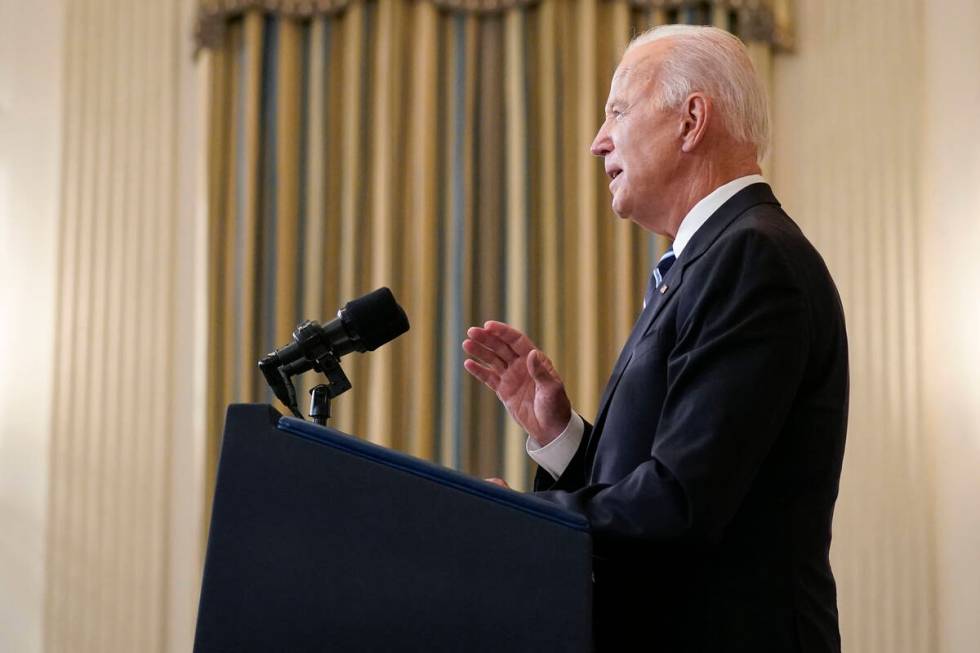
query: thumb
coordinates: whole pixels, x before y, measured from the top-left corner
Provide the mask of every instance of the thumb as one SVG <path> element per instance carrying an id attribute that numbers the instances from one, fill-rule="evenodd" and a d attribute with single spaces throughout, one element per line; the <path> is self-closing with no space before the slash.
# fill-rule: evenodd
<path id="1" fill-rule="evenodd" d="M 555 382 L 555 378 L 552 367 L 546 356 L 539 350 L 533 350 L 528 357 L 528 370 L 537 385 L 550 384 Z"/>

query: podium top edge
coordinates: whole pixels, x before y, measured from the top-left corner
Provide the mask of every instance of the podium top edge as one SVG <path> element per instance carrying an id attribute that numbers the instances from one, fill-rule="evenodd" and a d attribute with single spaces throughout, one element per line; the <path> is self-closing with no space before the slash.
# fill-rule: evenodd
<path id="1" fill-rule="evenodd" d="M 589 532 L 588 522 L 583 516 L 536 497 L 500 487 L 428 461 L 361 440 L 328 427 L 323 427 L 297 418 L 281 416 L 276 426 L 278 430 L 327 446 L 335 448 L 389 467 L 397 469 L 526 513 L 578 531 Z"/>

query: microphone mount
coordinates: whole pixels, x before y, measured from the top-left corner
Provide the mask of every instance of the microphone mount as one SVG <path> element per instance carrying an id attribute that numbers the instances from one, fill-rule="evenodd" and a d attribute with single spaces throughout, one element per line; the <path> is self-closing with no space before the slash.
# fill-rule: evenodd
<path id="1" fill-rule="evenodd" d="M 319 425 L 325 425 L 330 415 L 330 400 L 351 389 L 351 383 L 341 367 L 340 358 L 348 353 L 372 351 L 408 330 L 409 324 L 403 309 L 398 305 L 390 290 L 383 287 L 350 302 L 340 310 L 336 319 L 323 325 L 308 320 L 301 323 L 294 331 L 290 343 L 266 355 L 259 361 L 258 366 L 276 397 L 297 417 L 304 419 L 299 409 L 292 377 L 313 370 L 325 375 L 327 383 L 315 386 L 311 391 L 310 417 Z"/>
<path id="2" fill-rule="evenodd" d="M 341 366 L 339 358 L 322 336 L 324 330 L 317 322 L 305 321 L 294 330 L 292 343 L 267 355 L 260 360 L 259 367 L 276 396 L 296 417 L 303 418 L 299 410 L 292 377 L 312 369 L 325 375 L 328 383 L 317 385 L 311 392 L 311 402 L 310 415 L 317 424 L 325 424 L 330 415 L 329 401 L 353 387 Z"/>

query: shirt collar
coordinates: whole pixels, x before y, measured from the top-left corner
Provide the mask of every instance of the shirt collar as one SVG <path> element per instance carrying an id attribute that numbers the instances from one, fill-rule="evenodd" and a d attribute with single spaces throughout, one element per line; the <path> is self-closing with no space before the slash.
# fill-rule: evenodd
<path id="1" fill-rule="evenodd" d="M 682 221 L 675 236 L 672 247 L 675 256 L 679 258 L 684 248 L 699 228 L 726 202 L 732 197 L 747 186 L 757 183 L 765 183 L 765 179 L 760 175 L 754 174 L 735 179 L 719 187 L 698 202 L 689 212 Z"/>

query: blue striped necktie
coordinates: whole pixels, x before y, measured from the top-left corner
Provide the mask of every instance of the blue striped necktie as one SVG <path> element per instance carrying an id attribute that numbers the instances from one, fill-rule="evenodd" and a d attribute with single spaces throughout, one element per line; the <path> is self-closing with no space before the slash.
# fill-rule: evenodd
<path id="1" fill-rule="evenodd" d="M 644 298 L 643 307 L 645 308 L 652 300 L 658 288 L 669 270 L 676 260 L 672 247 L 671 247 L 662 255 L 652 273 Z"/>

